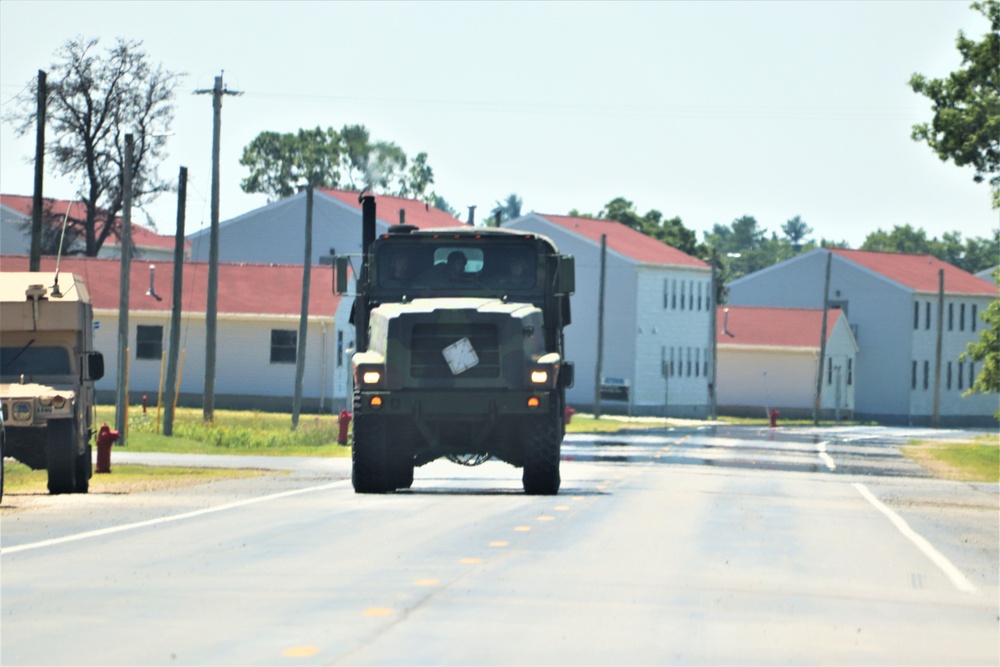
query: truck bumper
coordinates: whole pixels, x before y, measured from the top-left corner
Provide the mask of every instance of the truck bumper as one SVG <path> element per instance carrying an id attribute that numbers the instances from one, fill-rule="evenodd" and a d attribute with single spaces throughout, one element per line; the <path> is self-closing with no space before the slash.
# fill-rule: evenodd
<path id="1" fill-rule="evenodd" d="M 513 391 L 503 392 L 486 392 L 451 390 L 445 391 L 430 391 L 422 390 L 418 392 L 398 391 L 365 391 L 360 393 L 361 404 L 356 410 L 363 414 L 380 414 L 392 416 L 412 416 L 428 420 L 443 419 L 476 420 L 504 415 L 544 415 L 549 413 L 552 395 L 548 392 Z M 377 399 L 381 399 L 381 405 L 375 405 Z"/>

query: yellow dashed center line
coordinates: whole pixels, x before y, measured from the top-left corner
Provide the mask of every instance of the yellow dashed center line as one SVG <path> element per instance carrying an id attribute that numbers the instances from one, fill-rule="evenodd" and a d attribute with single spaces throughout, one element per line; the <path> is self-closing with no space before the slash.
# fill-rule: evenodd
<path id="1" fill-rule="evenodd" d="M 391 615 L 394 611 L 392 609 L 384 608 L 370 608 L 363 611 L 363 616 L 368 617 L 383 617 Z"/>
<path id="2" fill-rule="evenodd" d="M 477 564 L 481 563 L 481 558 L 462 558 L 459 562 L 466 565 Z"/>
<path id="3" fill-rule="evenodd" d="M 583 496 L 575 496 L 571 498 L 574 501 L 581 501 L 584 499 Z"/>
<path id="4" fill-rule="evenodd" d="M 528 526 L 518 526 L 513 529 L 517 532 L 529 532 L 532 528 Z"/>
<path id="5" fill-rule="evenodd" d="M 315 646 L 298 646 L 296 647 L 291 647 L 282 652 L 283 657 L 310 657 L 315 655 L 319 652 L 319 648 Z"/>
<path id="6" fill-rule="evenodd" d="M 500 548 L 507 547 L 509 543 L 505 541 L 493 541 L 489 543 L 489 546 L 495 548 Z"/>
<path id="7" fill-rule="evenodd" d="M 538 517 L 537 516 L 537 521 L 554 521 L 554 517 L 552 516 L 543 515 Z"/>
<path id="8" fill-rule="evenodd" d="M 568 506 L 562 505 L 560 506 L 556 506 L 554 509 L 557 511 L 567 511 L 571 508 Z"/>
<path id="9" fill-rule="evenodd" d="M 436 579 L 420 579 L 415 581 L 413 585 L 418 586 L 435 586 L 439 585 L 440 581 Z"/>

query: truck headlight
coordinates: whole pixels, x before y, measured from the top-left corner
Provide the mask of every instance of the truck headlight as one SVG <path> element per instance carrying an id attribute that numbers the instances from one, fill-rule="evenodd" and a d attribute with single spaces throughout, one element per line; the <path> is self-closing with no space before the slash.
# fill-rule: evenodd
<path id="1" fill-rule="evenodd" d="M 360 365 L 356 368 L 355 379 L 359 387 L 363 389 L 375 389 L 384 387 L 385 376 L 384 367 L 377 365 Z"/>
<path id="2" fill-rule="evenodd" d="M 18 401 L 13 404 L 12 413 L 13 420 L 18 421 L 31 421 L 33 411 L 31 403 L 22 401 Z"/>
<path id="3" fill-rule="evenodd" d="M 543 365 L 535 365 L 530 367 L 528 376 L 531 385 L 536 388 L 554 388 L 558 373 L 558 365 L 545 364 Z"/>

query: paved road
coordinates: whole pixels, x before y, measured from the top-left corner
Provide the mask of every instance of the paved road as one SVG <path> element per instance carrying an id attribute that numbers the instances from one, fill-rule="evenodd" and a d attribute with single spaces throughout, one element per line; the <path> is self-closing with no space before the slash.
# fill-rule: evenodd
<path id="1" fill-rule="evenodd" d="M 253 461 L 259 467 L 278 464 L 291 473 L 132 496 L 60 496 L 33 510 L 3 514 L 0 556 L 0 664 L 21 664 L 928 664 L 998 664 L 1000 660 L 998 486 L 934 481 L 897 453 L 905 434 L 892 431 L 853 433 L 725 428 L 652 432 L 629 438 L 570 436 L 564 446 L 563 491 L 557 497 L 525 497 L 517 471 L 497 462 L 469 469 L 442 462 L 420 468 L 412 491 L 386 496 L 354 496 L 344 461 Z"/>

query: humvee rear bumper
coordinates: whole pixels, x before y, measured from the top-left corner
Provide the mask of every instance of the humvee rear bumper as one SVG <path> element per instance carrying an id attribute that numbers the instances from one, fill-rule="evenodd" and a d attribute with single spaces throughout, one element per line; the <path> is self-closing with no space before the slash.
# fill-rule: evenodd
<path id="1" fill-rule="evenodd" d="M 551 392 L 507 391 L 503 392 L 464 390 L 431 391 L 423 389 L 419 391 L 364 391 L 360 393 L 361 404 L 357 411 L 367 414 L 380 414 L 396 416 L 413 416 L 429 420 L 446 418 L 462 420 L 476 420 L 502 415 L 545 415 L 550 412 Z M 380 399 L 382 405 L 376 405 Z"/>

